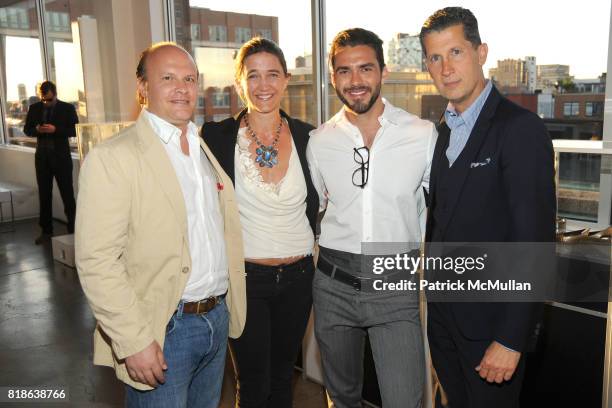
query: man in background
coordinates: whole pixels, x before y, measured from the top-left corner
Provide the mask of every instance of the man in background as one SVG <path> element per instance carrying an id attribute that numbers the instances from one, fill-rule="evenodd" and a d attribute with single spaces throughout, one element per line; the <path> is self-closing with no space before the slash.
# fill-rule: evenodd
<path id="1" fill-rule="evenodd" d="M 64 206 L 64 212 L 66 216 L 68 233 L 74 233 L 74 228 L 76 205 L 74 196 L 72 171 L 73 167 L 68 138 L 76 136 L 75 125 L 79 122 L 74 106 L 58 99 L 56 85 L 50 81 L 45 81 L 39 86 L 38 93 L 41 101 L 31 105 L 28 111 L 24 128 L 24 133 L 29 136 L 37 138 L 37 145 L 35 155 L 35 165 L 38 188 L 40 213 L 39 222 L 42 232 L 35 240 L 36 246 L 50 241 L 53 232 L 52 199 L 53 177 L 56 180 Z"/>

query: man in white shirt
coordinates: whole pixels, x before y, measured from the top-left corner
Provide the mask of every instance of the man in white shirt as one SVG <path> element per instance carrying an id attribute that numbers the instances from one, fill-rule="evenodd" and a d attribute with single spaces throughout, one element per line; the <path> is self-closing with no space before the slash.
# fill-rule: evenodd
<path id="1" fill-rule="evenodd" d="M 364 344 L 366 334 L 372 347 L 383 407 L 421 407 L 425 370 L 417 291 L 377 291 L 374 280 L 397 279 L 400 275 L 396 270 L 377 275 L 361 266 L 366 261 L 363 244 L 381 243 L 387 256 L 395 253 L 399 242 L 408 252 L 422 241 L 426 209 L 423 187 L 428 188 L 429 171 L 436 135 L 434 125 L 393 106 L 380 95 L 382 81 L 387 75 L 381 41 L 373 32 L 355 27 L 339 33 L 333 41 L 329 55 L 332 83 L 345 106 L 335 116 L 312 132 L 307 153 L 314 184 L 321 198 L 321 209 L 326 211 L 321 223 L 320 252 L 313 288 L 315 332 L 320 347 L 326 388 L 336 408 L 361 407 Z"/>
<path id="2" fill-rule="evenodd" d="M 76 229 L 76 262 L 82 285 L 98 323 L 94 339 L 94 364 L 114 366 L 118 378 L 126 384 L 126 405 L 130 407 L 217 407 L 222 383 L 227 336 L 238 337 L 244 325 L 245 313 L 245 289 L 241 234 L 232 184 L 199 136 L 197 128 L 191 120 L 195 105 L 198 74 L 194 60 L 185 50 L 173 43 L 159 43 L 144 51 L 137 69 L 138 93 L 145 106 L 135 124 L 108 141 L 94 148 L 88 155 L 81 170 Z"/>

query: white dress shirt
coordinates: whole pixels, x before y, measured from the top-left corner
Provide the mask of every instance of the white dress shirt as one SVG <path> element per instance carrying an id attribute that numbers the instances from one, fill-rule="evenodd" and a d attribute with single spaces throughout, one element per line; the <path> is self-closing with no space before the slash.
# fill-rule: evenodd
<path id="1" fill-rule="evenodd" d="M 384 110 L 379 119 L 380 126 L 369 152 L 369 177 L 363 189 L 352 184 L 352 173 L 361 166 L 354 159 L 354 149 L 365 145 L 359 129 L 347 120 L 344 107 L 332 118 L 310 133 L 307 156 L 314 185 L 319 194 L 321 210 L 326 209 L 321 225 L 320 246 L 357 254 L 362 254 L 362 243 L 410 243 L 406 250 L 414 249 L 414 244 L 419 244 L 424 237 L 426 206 L 423 188 L 429 189 L 429 175 L 437 133 L 434 124 L 393 106 L 383 98 Z M 398 252 L 396 247 L 389 250 L 389 254 Z"/>
<path id="2" fill-rule="evenodd" d="M 220 212 L 218 199 L 217 182 L 214 170 L 200 146 L 198 130 L 193 121 L 188 124 L 187 138 L 189 147 L 189 157 L 183 153 L 180 146 L 181 130 L 145 109 L 144 112 L 155 132 L 160 138 L 174 169 L 183 194 L 187 217 L 189 247 L 192 266 L 190 276 L 182 297 L 186 301 L 195 301 L 226 293 L 228 288 L 228 267 L 225 248 L 223 219 Z"/>

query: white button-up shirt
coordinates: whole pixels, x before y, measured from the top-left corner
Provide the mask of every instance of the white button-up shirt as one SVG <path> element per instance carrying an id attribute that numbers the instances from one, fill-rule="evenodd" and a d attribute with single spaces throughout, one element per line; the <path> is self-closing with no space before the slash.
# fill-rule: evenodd
<path id="1" fill-rule="evenodd" d="M 369 174 L 367 183 L 363 189 L 353 184 L 353 172 L 361 166 L 354 160 L 354 148 L 364 147 L 364 142 L 359 129 L 347 120 L 344 108 L 328 121 L 310 133 L 307 156 L 314 185 L 319 194 L 321 210 L 326 210 L 321 226 L 320 245 L 327 248 L 358 254 L 362 253 L 362 243 L 420 243 L 424 236 L 426 208 L 423 187 L 429 189 L 429 175 L 437 133 L 433 124 L 393 106 L 383 98 L 385 108 L 379 119 L 380 126 L 369 152 Z M 414 245 L 408 246 L 406 250 L 413 249 Z M 390 253 L 397 252 L 395 247 Z"/>
<path id="2" fill-rule="evenodd" d="M 198 130 L 193 121 L 188 124 L 187 138 L 189 147 L 189 157 L 183 153 L 180 146 L 180 129 L 145 109 L 144 111 L 153 129 L 160 139 L 176 173 L 183 195 L 187 217 L 189 247 L 191 259 L 192 270 L 182 297 L 186 301 L 194 301 L 228 292 L 228 268 L 223 231 L 224 227 L 218 200 L 217 181 L 214 170 L 200 146 Z"/>

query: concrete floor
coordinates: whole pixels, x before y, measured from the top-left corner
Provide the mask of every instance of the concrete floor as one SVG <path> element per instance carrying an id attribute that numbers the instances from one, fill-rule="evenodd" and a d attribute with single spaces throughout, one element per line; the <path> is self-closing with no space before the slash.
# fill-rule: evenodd
<path id="1" fill-rule="evenodd" d="M 52 260 L 51 245 L 35 246 L 33 241 L 39 232 L 35 219 L 16 222 L 16 230 L 12 232 L 0 232 L 0 387 L 17 386 L 37 387 L 44 385 L 64 386 L 69 392 L 70 404 L 52 404 L 48 406 L 87 407 L 123 407 L 123 388 L 110 368 L 92 366 L 92 334 L 95 322 L 83 293 L 75 270 Z M 296 370 L 294 385 L 294 407 L 305 408 L 322 408 L 327 406 L 323 387 L 302 378 Z M 233 406 L 235 389 L 231 364 L 227 363 L 220 408 L 229 408 Z M 0 407 L 31 407 L 40 405 L 36 403 L 6 404 L 0 403 Z M 65 226 L 56 224 L 56 234 L 64 234 Z M 0 231 L 4 231 L 6 224 L 1 224 Z"/>

